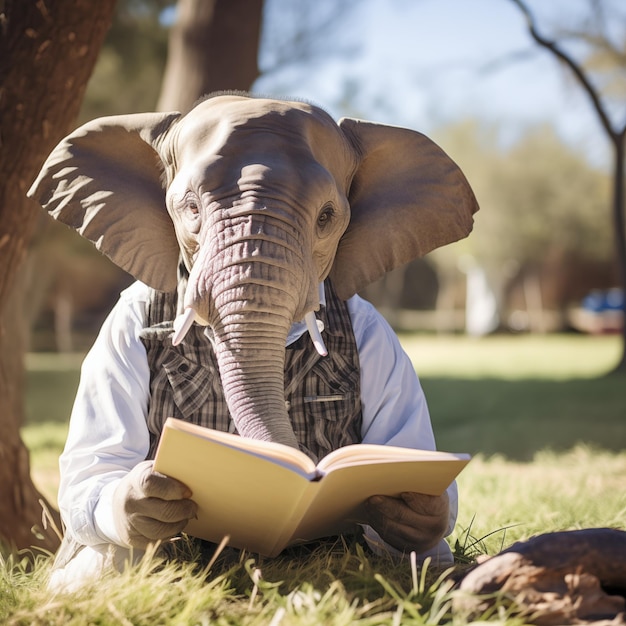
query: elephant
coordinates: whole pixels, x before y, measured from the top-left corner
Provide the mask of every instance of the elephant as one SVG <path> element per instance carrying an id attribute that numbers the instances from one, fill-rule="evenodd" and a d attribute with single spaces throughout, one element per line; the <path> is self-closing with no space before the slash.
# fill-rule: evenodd
<path id="1" fill-rule="evenodd" d="M 329 277 L 339 298 L 345 300 L 395 267 L 470 234 L 478 205 L 470 186 L 460 169 L 440 147 L 417 131 L 344 117 L 338 123 L 322 109 L 307 102 L 265 98 L 243 93 L 221 93 L 204 98 L 186 116 L 176 112 L 141 113 L 101 118 L 79 127 L 53 150 L 29 192 L 53 217 L 75 229 L 124 270 L 156 290 L 167 292 L 177 289 L 177 268 L 182 260 L 189 277 L 174 326 L 174 343 L 180 342 L 192 324 L 210 327 L 225 399 L 239 435 L 298 446 L 284 398 L 285 341 L 292 322 L 305 319 L 320 354 L 326 352 L 313 315 L 320 305 L 319 284 Z"/>

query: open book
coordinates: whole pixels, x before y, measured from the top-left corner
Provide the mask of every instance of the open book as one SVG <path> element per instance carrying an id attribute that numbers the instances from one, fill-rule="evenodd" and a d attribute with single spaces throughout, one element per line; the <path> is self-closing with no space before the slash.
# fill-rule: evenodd
<path id="1" fill-rule="evenodd" d="M 215 542 L 229 536 L 229 545 L 274 557 L 289 545 L 350 531 L 357 523 L 366 521 L 363 504 L 372 495 L 398 495 L 405 490 L 433 495 L 441 495 L 469 461 L 469 455 L 368 444 L 351 445 L 333 451 L 317 464 L 300 451 L 282 444 L 253 440 L 191 424 L 174 418 L 167 418 L 155 459 L 154 470 L 186 483 L 193 493 L 192 498 L 198 505 L 198 518 L 190 521 L 185 529 L 188 534 Z"/>

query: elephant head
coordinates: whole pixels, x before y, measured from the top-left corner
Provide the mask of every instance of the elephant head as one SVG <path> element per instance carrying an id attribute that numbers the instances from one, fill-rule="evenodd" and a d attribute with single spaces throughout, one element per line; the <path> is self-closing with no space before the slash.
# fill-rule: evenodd
<path id="1" fill-rule="evenodd" d="M 319 284 L 329 275 L 340 298 L 346 299 L 393 268 L 469 234 L 477 206 L 473 193 L 460 170 L 440 148 L 422 134 L 409 130 L 345 118 L 336 124 L 322 109 L 303 103 L 225 94 L 202 100 L 185 117 L 178 113 L 150 113 L 100 118 L 81 127 L 56 146 L 29 192 L 52 216 L 77 230 L 126 271 L 159 291 L 177 289 L 177 268 L 181 257 L 190 273 L 173 341 L 179 341 L 192 322 L 210 326 L 227 404 L 240 435 L 297 445 L 284 400 L 284 365 L 286 337 L 292 322 L 307 319 L 311 330 L 316 331 L 313 311 L 319 308 Z"/>

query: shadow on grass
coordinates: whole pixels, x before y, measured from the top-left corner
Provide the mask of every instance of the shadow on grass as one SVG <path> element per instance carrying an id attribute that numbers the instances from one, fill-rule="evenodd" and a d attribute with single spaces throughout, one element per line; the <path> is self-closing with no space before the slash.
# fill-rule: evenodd
<path id="1" fill-rule="evenodd" d="M 611 451 L 623 451 L 626 447 L 626 376 L 614 376 L 557 380 L 526 378 L 511 380 L 493 377 L 476 379 L 422 376 L 421 381 L 428 400 L 438 447 L 445 450 L 487 455 L 501 454 L 513 460 L 529 461 L 536 452 L 548 448 L 557 451 L 567 450 L 581 442 Z M 59 368 L 58 360 L 43 360 L 27 371 L 26 402 L 27 424 L 50 422 L 67 423 L 79 380 L 80 358 L 75 358 Z"/>
<path id="2" fill-rule="evenodd" d="M 626 377 L 608 376 L 590 379 L 586 378 L 565 380 L 527 379 L 512 380 L 489 378 L 471 380 L 458 378 L 422 377 L 421 382 L 427 397 L 438 446 L 442 450 L 461 451 L 489 456 L 499 454 L 513 460 L 530 461 L 536 452 L 546 449 L 557 451 L 567 450 L 582 442 L 594 447 L 617 452 L 626 450 Z"/>

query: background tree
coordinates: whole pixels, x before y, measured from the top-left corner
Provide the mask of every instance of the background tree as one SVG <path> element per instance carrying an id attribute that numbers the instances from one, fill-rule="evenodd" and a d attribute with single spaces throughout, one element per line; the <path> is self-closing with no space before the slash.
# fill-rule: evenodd
<path id="1" fill-rule="evenodd" d="M 18 275 L 31 237 L 41 213 L 34 202 L 27 201 L 25 194 L 49 151 L 68 130 L 77 115 L 84 91 L 113 12 L 114 0 L 104 0 L 95 4 L 89 0 L 76 0 L 59 3 L 25 2 L 18 0 L 5 0 L 0 8 L 0 105 L 1 135 L 0 168 L 0 266 L 4 269 L 0 274 L 0 411 L 3 433 L 0 448 L 0 541 L 22 548 L 35 544 L 50 548 L 56 547 L 57 537 L 50 529 L 41 531 L 38 538 L 30 532 L 33 526 L 41 526 L 40 496 L 31 481 L 28 454 L 20 438 L 19 429 L 22 421 L 23 341 Z"/>
<path id="2" fill-rule="evenodd" d="M 590 0 L 591 15 L 581 29 L 568 29 L 560 34 L 569 40 L 574 39 L 587 44 L 585 59 L 579 61 L 555 39 L 551 39 L 540 33 L 534 15 L 523 0 L 511 0 L 521 10 L 526 20 L 530 34 L 536 43 L 549 51 L 572 72 L 578 82 L 588 95 L 600 122 L 613 147 L 613 180 L 612 209 L 615 246 L 623 292 L 626 296 L 626 208 L 624 190 L 624 181 L 626 121 L 622 102 L 620 119 L 616 119 L 614 94 L 623 94 L 626 83 L 626 33 L 622 30 L 618 35 L 622 38 L 615 44 L 610 28 L 624 23 L 624 6 L 612 8 L 618 11 L 617 22 L 607 20 L 606 6 L 596 0 Z M 622 325 L 622 354 L 616 370 L 626 373 L 626 302 L 623 307 L 624 321 Z M 594 69 L 596 73 L 595 83 L 592 76 Z M 588 45 L 594 46 L 590 53 Z"/>
<path id="3" fill-rule="evenodd" d="M 569 321 L 567 308 L 584 297 L 590 285 L 584 281 L 575 286 L 569 279 L 570 270 L 582 264 L 592 268 L 610 268 L 614 263 L 609 202 L 611 181 L 604 170 L 589 163 L 584 154 L 565 143 L 550 126 L 540 125 L 527 129 L 526 133 L 508 144 L 502 144 L 500 126 L 470 119 L 442 129 L 437 133 L 438 142 L 447 150 L 455 154 L 458 163 L 471 181 L 481 207 L 474 231 L 468 239 L 436 251 L 428 256 L 436 265 L 443 291 L 442 299 L 453 297 L 445 291 L 454 288 L 458 291 L 459 268 L 468 273 L 480 268 L 490 283 L 502 327 L 508 327 L 506 288 L 516 283 L 532 302 L 526 329 L 545 332 L 547 309 L 557 313 L 556 327 L 566 327 Z M 612 278 L 607 269 L 605 281 Z"/>
<path id="4" fill-rule="evenodd" d="M 102 116 L 154 110 L 160 92 L 162 78 L 168 52 L 168 36 L 170 28 L 168 17 L 175 9 L 176 0 L 118 0 L 112 22 L 88 85 L 79 116 L 80 123 Z"/>
<path id="5" fill-rule="evenodd" d="M 177 110 L 183 112 L 189 111 L 197 99 L 218 90 L 249 90 L 258 75 L 257 57 L 260 37 L 263 0 L 178 0 L 176 19 L 170 31 L 167 63 L 157 107 L 161 111 Z"/>

